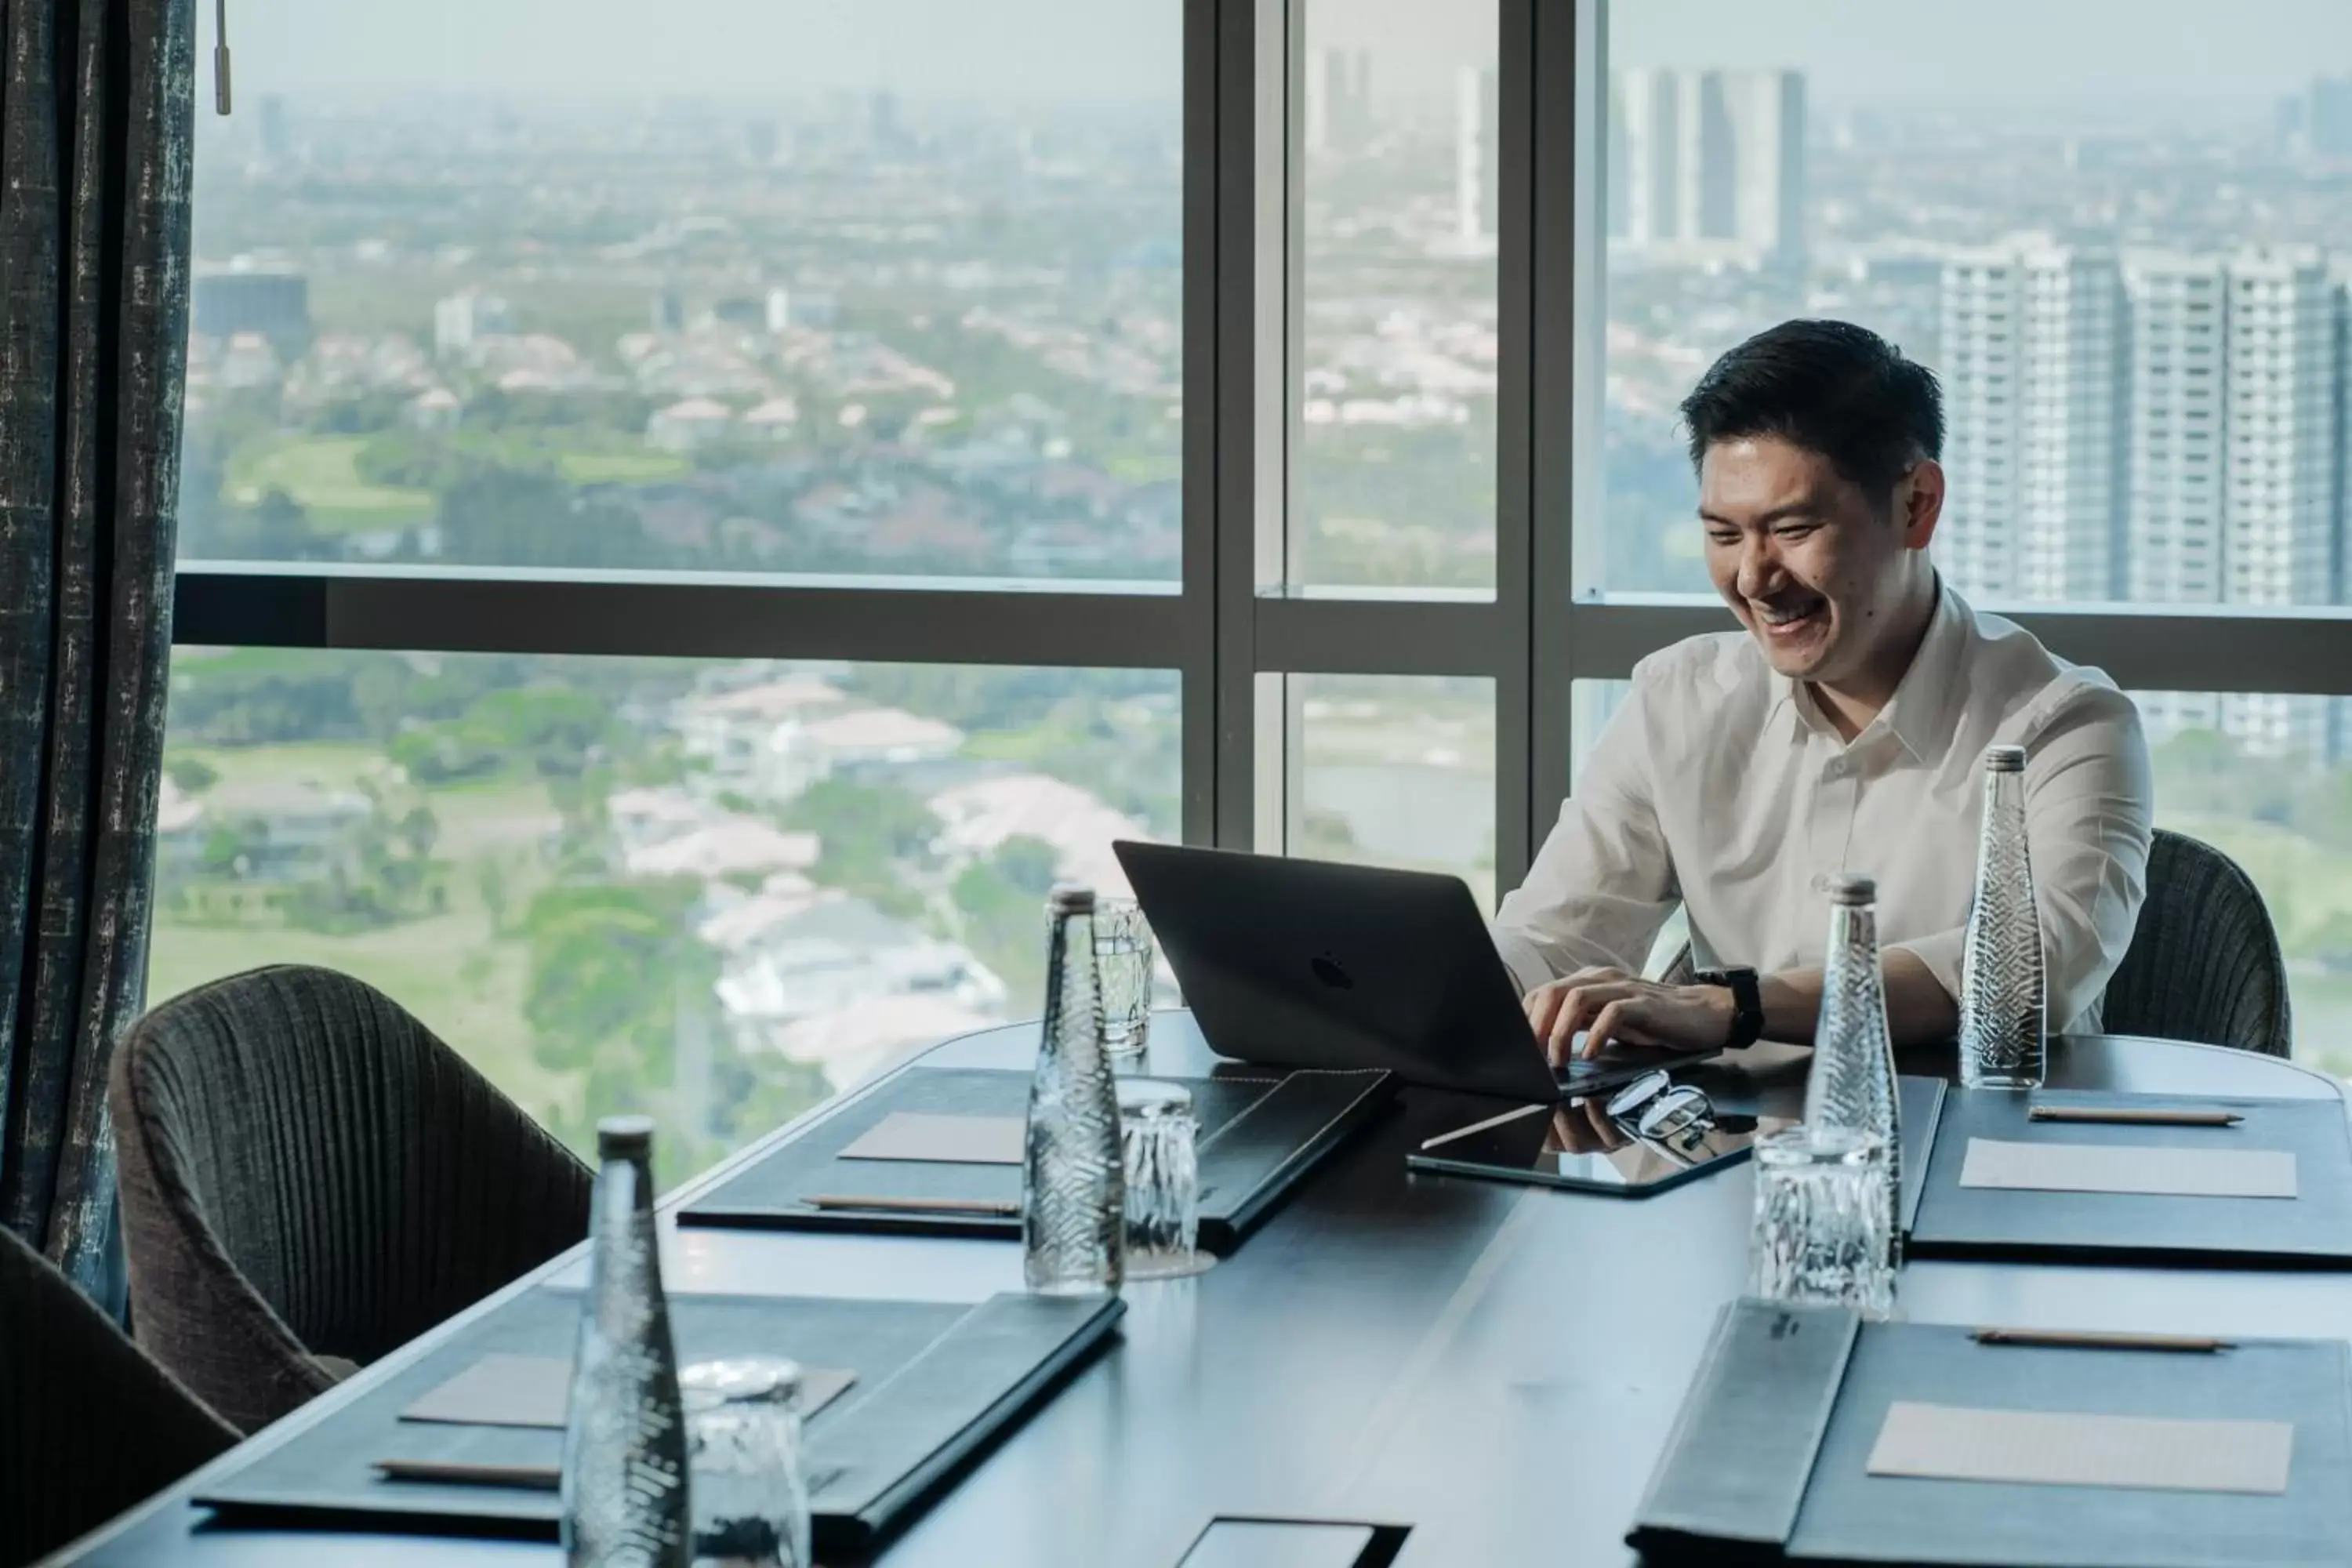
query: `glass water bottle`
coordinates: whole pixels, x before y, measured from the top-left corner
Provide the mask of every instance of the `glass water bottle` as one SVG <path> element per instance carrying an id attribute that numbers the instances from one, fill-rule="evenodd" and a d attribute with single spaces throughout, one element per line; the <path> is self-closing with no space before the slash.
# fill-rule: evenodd
<path id="1" fill-rule="evenodd" d="M 1876 922 L 1874 880 L 1867 876 L 1846 874 L 1831 879 L 1831 914 L 1821 1006 L 1806 1097 L 1805 1121 L 1813 1128 L 1855 1132 L 1879 1140 L 1884 1147 L 1884 1182 L 1889 1211 L 1889 1268 L 1899 1264 L 1901 1165 L 1898 1089 L 1886 1012 Z"/>
<path id="2" fill-rule="evenodd" d="M 677 1368 L 661 1277 L 654 1216 L 650 1118 L 610 1117 L 598 1123 L 599 1170 L 592 1195 L 590 1280 L 579 1330 L 562 1468 L 562 1535 L 569 1568 L 688 1568 L 690 1545 L 688 1449 Z"/>
<path id="3" fill-rule="evenodd" d="M 2024 801 L 2025 748 L 1996 745 L 1985 752 L 1983 805 L 1974 900 L 1966 933 L 1958 1028 L 1961 1084 L 1968 1089 L 2033 1089 L 2044 1081 L 2046 1048 L 2046 988 L 2045 962 L 2032 867 Z"/>
<path id="4" fill-rule="evenodd" d="M 1029 1099 L 1023 1209 L 1025 1282 L 1032 1291 L 1058 1295 L 1117 1292 L 1123 1283 L 1125 1191 L 1116 1078 L 1100 1038 L 1092 922 L 1095 895 L 1086 888 L 1060 887 L 1052 893 L 1045 1000 L 1041 1043 Z"/>

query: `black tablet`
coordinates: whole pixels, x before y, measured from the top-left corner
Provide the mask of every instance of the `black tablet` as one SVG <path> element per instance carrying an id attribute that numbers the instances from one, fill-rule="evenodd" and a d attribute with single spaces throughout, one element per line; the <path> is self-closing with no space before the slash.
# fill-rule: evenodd
<path id="1" fill-rule="evenodd" d="M 1746 1158 L 1757 1139 L 1790 1123 L 1787 1121 L 1711 1111 L 1665 1120 L 1611 1112 L 1611 1102 L 1595 1097 L 1565 1105 L 1533 1105 L 1429 1140 L 1406 1157 L 1412 1170 L 1517 1182 L 1636 1198 L 1664 1191 Z"/>

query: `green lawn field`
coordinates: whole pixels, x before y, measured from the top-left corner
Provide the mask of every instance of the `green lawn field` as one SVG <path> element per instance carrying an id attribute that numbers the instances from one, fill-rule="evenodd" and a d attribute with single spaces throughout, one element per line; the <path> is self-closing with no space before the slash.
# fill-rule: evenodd
<path id="1" fill-rule="evenodd" d="M 280 923 L 210 924 L 173 910 L 171 887 L 160 885 L 148 982 L 151 1005 L 207 981 L 266 963 L 292 963 L 334 967 L 373 984 L 413 1012 L 510 1096 L 542 1118 L 570 1098 L 569 1084 L 535 1063 L 523 1011 L 529 957 L 522 939 L 496 929 L 484 896 L 480 867 L 494 855 L 509 872 L 509 903 L 518 910 L 532 893 L 535 846 L 559 819 L 537 781 L 500 782 L 424 793 L 441 827 L 436 855 L 449 866 L 446 911 L 367 931 L 334 934 Z M 198 760 L 220 775 L 206 795 L 305 783 L 332 792 L 386 769 L 381 752 L 364 746 L 315 743 L 229 748 L 172 747 L 170 760 Z"/>
<path id="2" fill-rule="evenodd" d="M 611 483 L 642 483 L 674 478 L 688 471 L 689 466 L 683 458 L 672 454 L 655 451 L 597 451 L 575 450 L 563 452 L 557 459 L 557 468 L 563 478 L 573 484 Z"/>
<path id="3" fill-rule="evenodd" d="M 314 525 L 325 530 L 361 531 L 399 527 L 431 518 L 436 504 L 429 491 L 373 485 L 359 475 L 355 460 L 370 438 L 360 436 L 298 436 L 239 450 L 230 466 L 228 490 L 232 499 L 244 506 L 257 503 L 271 489 L 283 490 L 303 508 Z"/>

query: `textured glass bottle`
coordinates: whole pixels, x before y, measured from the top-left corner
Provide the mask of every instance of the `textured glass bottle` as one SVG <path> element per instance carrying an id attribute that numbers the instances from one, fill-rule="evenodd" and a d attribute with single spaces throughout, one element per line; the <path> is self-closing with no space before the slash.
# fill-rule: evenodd
<path id="1" fill-rule="evenodd" d="M 2024 747 L 1995 745 L 1985 752 L 1983 807 L 1974 900 L 1966 933 L 1958 1028 L 1961 1082 L 1964 1088 L 2030 1089 L 2041 1086 L 2045 1073 L 2045 968 L 2024 808 Z"/>
<path id="2" fill-rule="evenodd" d="M 599 1169 L 592 1198 L 590 1279 L 578 1337 L 562 1471 L 562 1540 L 570 1568 L 688 1568 L 690 1545 L 688 1449 L 677 1363 L 661 1278 L 653 1210 L 650 1119 L 635 1116 L 607 1118 L 598 1124 Z"/>
<path id="3" fill-rule="evenodd" d="M 1094 895 L 1085 888 L 1056 888 L 1049 902 L 1050 932 L 1042 1038 L 1029 1100 L 1023 1209 L 1025 1282 L 1033 1292 L 1063 1295 L 1116 1292 L 1123 1283 L 1124 1179 L 1116 1080 L 1100 1040 L 1092 926 Z"/>
<path id="4" fill-rule="evenodd" d="M 1884 1142 L 1886 1201 L 1890 1206 L 1889 1265 L 1898 1265 L 1901 1248 L 1899 1094 L 1885 1009 L 1873 878 L 1847 873 L 1830 881 L 1831 913 L 1821 1006 L 1805 1103 L 1805 1121 L 1812 1127 L 1862 1132 Z"/>

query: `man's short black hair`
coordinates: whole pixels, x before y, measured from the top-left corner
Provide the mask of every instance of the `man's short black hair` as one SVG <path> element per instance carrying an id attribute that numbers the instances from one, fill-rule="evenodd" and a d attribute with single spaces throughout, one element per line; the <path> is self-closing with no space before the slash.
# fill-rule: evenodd
<path id="1" fill-rule="evenodd" d="M 1720 356 L 1681 405 L 1695 469 L 1716 442 L 1764 436 L 1779 437 L 1826 458 L 1843 477 L 1863 488 L 1874 506 L 1884 505 L 1895 485 L 1916 461 L 1940 457 L 1945 427 L 1939 386 L 1934 374 L 1876 333 L 1846 321 L 1795 319 L 1753 336 Z"/>

